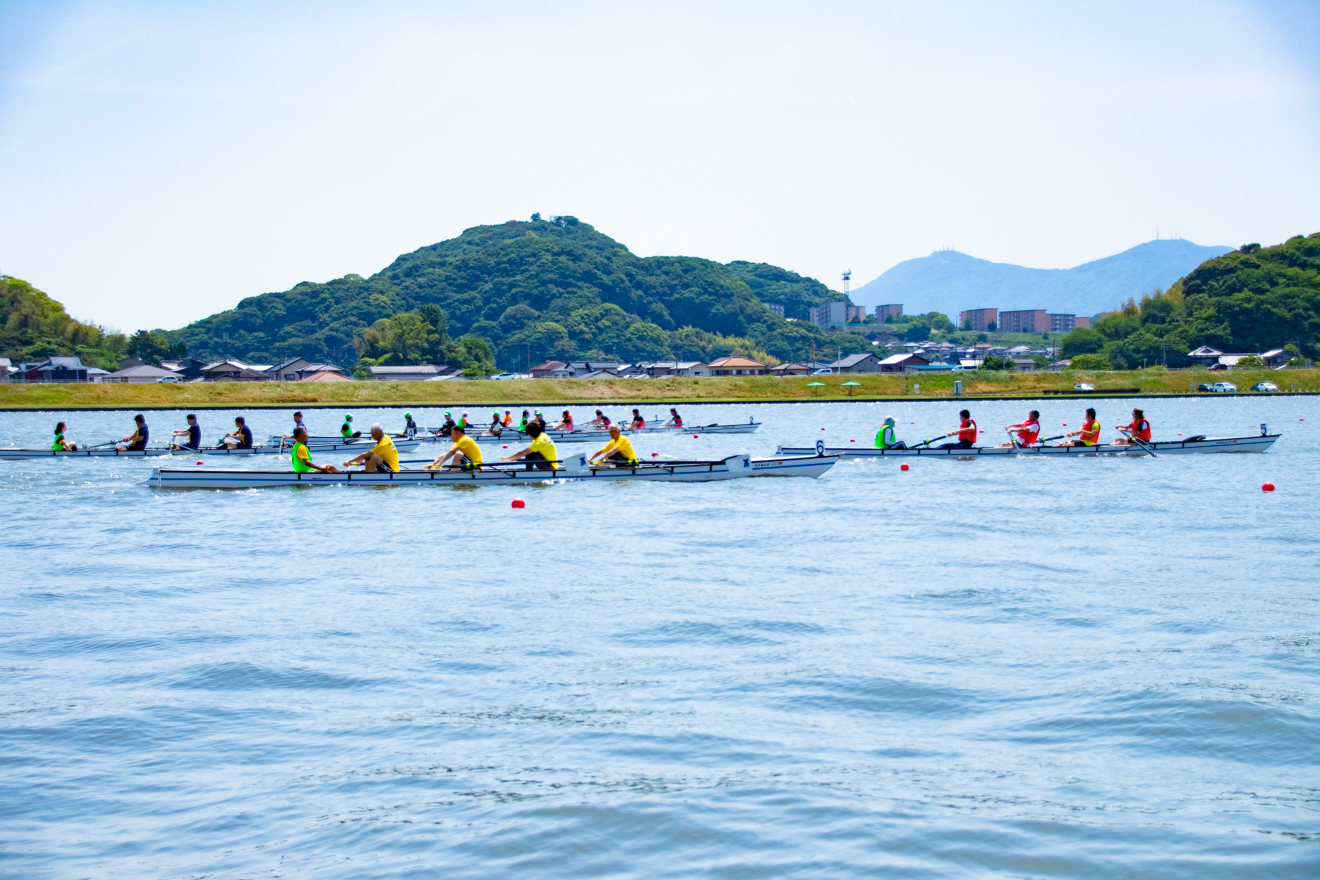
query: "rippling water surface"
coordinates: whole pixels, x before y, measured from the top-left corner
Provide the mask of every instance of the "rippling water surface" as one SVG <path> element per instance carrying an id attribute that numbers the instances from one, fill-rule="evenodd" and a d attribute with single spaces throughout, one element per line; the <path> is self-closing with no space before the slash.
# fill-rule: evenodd
<path id="1" fill-rule="evenodd" d="M 171 492 L 144 488 L 149 462 L 120 460 L 0 462 L 6 529 L 0 588 L 0 875 L 20 877 L 982 877 L 1316 877 L 1320 870 L 1320 618 L 1315 489 L 1320 459 L 1315 398 L 1148 401 L 1157 434 L 1255 435 L 1262 419 L 1284 436 L 1268 454 L 1115 459 L 935 461 L 841 463 L 822 479 L 746 479 L 723 483 Z M 637 450 L 685 456 L 771 453 L 776 443 L 871 441 L 882 416 L 893 413 L 909 442 L 955 427 L 956 403 L 685 406 L 689 421 L 764 420 L 754 436 L 646 439 Z M 85 443 L 129 433 L 131 413 L 0 414 L 0 445 L 44 443 L 58 417 Z M 1082 403 L 973 403 L 987 438 L 1037 405 L 1047 426 L 1079 425 Z M 251 412 L 258 435 L 285 427 L 289 413 Z M 1107 435 L 1131 404 L 1097 400 Z M 202 412 L 206 436 L 218 435 L 235 413 Z M 181 413 L 149 413 L 155 435 L 182 424 Z M 312 430 L 334 432 L 340 412 L 312 411 Z M 400 410 L 355 412 L 398 426 Z"/>

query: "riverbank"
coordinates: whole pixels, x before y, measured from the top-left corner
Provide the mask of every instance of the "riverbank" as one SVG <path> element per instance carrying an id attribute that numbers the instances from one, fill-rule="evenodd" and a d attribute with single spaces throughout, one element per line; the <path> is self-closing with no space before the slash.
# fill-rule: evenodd
<path id="1" fill-rule="evenodd" d="M 602 403 L 720 403 L 848 400 L 935 399 L 954 397 L 956 380 L 962 382 L 963 398 L 970 400 L 1052 396 L 1187 395 L 1200 383 L 1233 382 L 1242 394 L 1258 381 L 1273 381 L 1283 393 L 1320 393 L 1320 370 L 1171 371 L 1154 368 L 1125 372 L 1013 373 L 982 371 L 937 375 L 850 375 L 788 378 L 758 377 L 566 380 L 298 383 L 269 382 L 161 384 L 0 385 L 0 411 L 43 410 L 266 407 L 421 406 L 548 406 Z M 1076 383 L 1090 383 L 1096 393 L 1073 392 Z"/>

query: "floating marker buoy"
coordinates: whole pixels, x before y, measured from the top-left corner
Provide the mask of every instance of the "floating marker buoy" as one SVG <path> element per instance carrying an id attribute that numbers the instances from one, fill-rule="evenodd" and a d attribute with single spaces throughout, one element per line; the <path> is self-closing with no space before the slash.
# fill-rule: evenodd
<path id="1" fill-rule="evenodd" d="M 693 437 L 693 439 L 698 439 L 699 437 L 699 435 L 698 434 L 694 434 Z"/>
<path id="2" fill-rule="evenodd" d="M 1267 492 L 1271 492 L 1275 491 L 1275 485 L 1271 482 L 1265 482 L 1262 486 L 1262 491 Z"/>
<path id="3" fill-rule="evenodd" d="M 850 443 L 854 443 L 856 442 L 855 439 L 850 439 Z"/>
<path id="4" fill-rule="evenodd" d="M 200 466 L 204 465 L 204 462 L 201 460 L 199 460 L 195 463 Z"/>
<path id="5" fill-rule="evenodd" d="M 511 503 L 511 507 L 515 509 L 521 509 L 525 508 L 525 501 L 521 498 L 514 498 Z"/>
<path id="6" fill-rule="evenodd" d="M 651 454 L 652 457 L 658 457 L 658 452 L 654 452 L 654 450 Z"/>
<path id="7" fill-rule="evenodd" d="M 1184 435 L 1180 432 L 1176 435 L 1178 436 L 1182 436 Z"/>
<path id="8" fill-rule="evenodd" d="M 504 444 L 502 448 L 507 449 L 508 447 L 507 443 L 505 446 Z"/>
<path id="9" fill-rule="evenodd" d="M 823 431 L 827 430 L 823 427 L 819 430 Z"/>
<path id="10" fill-rule="evenodd" d="M 909 466 L 907 462 L 901 464 L 900 469 L 903 471 L 909 471 Z"/>

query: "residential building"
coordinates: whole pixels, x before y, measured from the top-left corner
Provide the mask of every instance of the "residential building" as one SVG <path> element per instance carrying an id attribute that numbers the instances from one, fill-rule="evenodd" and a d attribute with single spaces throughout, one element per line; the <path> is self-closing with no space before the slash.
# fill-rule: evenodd
<path id="1" fill-rule="evenodd" d="M 68 383 L 82 383 L 90 381 L 89 370 L 77 356 L 55 356 L 41 362 L 21 364 L 10 376 L 10 382 L 27 384 Z"/>
<path id="2" fill-rule="evenodd" d="M 1029 357 L 1013 357 L 1012 361 L 1015 371 L 1024 372 L 1032 372 L 1036 371 L 1038 366 L 1035 360 Z"/>
<path id="3" fill-rule="evenodd" d="M 447 377 L 461 374 L 463 369 L 446 365 L 420 364 L 422 365 L 404 365 L 372 366 L 368 367 L 369 378 L 376 381 L 427 381 L 440 377 Z"/>
<path id="4" fill-rule="evenodd" d="M 101 377 L 100 381 L 104 383 L 129 384 L 145 384 L 156 383 L 163 377 L 171 376 L 178 380 L 183 380 L 177 372 L 143 363 L 139 364 L 125 368 Z"/>
<path id="5" fill-rule="evenodd" d="M 1224 352 L 1204 345 L 1187 353 L 1186 357 L 1193 363 L 1209 367 L 1219 362 L 1219 358 L 1223 356 Z"/>
<path id="6" fill-rule="evenodd" d="M 804 363 L 790 362 L 780 364 L 770 368 L 769 374 L 777 377 L 806 376 L 811 374 L 815 368 L 812 364 Z"/>
<path id="7" fill-rule="evenodd" d="M 715 360 L 708 365 L 712 376 L 739 376 L 762 375 L 769 374 L 767 365 L 744 357 L 732 356 Z"/>
<path id="8" fill-rule="evenodd" d="M 997 324 L 998 332 L 1005 333 L 1036 333 L 1045 332 L 1050 329 L 1050 319 L 1044 309 L 1030 310 L 999 311 Z"/>
<path id="9" fill-rule="evenodd" d="M 997 324 L 998 308 L 980 308 L 960 312 L 959 321 L 959 327 L 979 332 L 990 332 Z"/>
<path id="10" fill-rule="evenodd" d="M 303 374 L 298 381 L 303 382 L 334 382 L 353 381 L 352 378 L 340 372 L 328 370 L 323 370 Z"/>
<path id="11" fill-rule="evenodd" d="M 1048 314 L 1049 328 L 1050 332 L 1069 332 L 1076 329 L 1076 316 L 1069 314 Z"/>
<path id="12" fill-rule="evenodd" d="M 293 357 L 273 366 L 268 372 L 268 379 L 272 381 L 297 381 L 300 377 L 300 372 L 313 366 L 311 361 L 301 357 Z"/>
<path id="13" fill-rule="evenodd" d="M 9 358 L 0 358 L 0 382 L 7 382 L 10 374 L 16 371 L 16 369 Z"/>
<path id="14" fill-rule="evenodd" d="M 570 378 L 569 365 L 564 362 L 552 360 L 533 367 L 530 371 L 532 378 L 536 379 L 553 378 Z"/>
<path id="15" fill-rule="evenodd" d="M 926 358 L 910 353 L 902 353 L 893 355 L 882 360 L 878 364 L 879 368 L 878 372 L 885 373 L 903 373 L 905 369 L 929 365 L 930 361 Z"/>
<path id="16" fill-rule="evenodd" d="M 1090 329 L 1091 325 L 1091 317 L 1084 317 L 1078 316 L 1074 318 L 1074 329 Z"/>
<path id="17" fill-rule="evenodd" d="M 763 303 L 767 308 L 781 318 L 785 317 L 785 310 L 783 304 L 769 303 Z"/>
<path id="18" fill-rule="evenodd" d="M 159 366 L 179 374 L 183 381 L 192 381 L 202 378 L 202 373 L 207 365 L 207 361 L 192 356 L 179 359 L 162 360 Z M 119 369 L 123 369 L 128 365 L 122 362 Z"/>
<path id="19" fill-rule="evenodd" d="M 903 304 L 885 304 L 876 306 L 873 313 L 877 323 L 885 323 L 888 318 L 892 317 L 897 323 L 903 314 Z"/>
<path id="20" fill-rule="evenodd" d="M 568 378 L 578 378 L 590 373 L 603 371 L 618 373 L 631 365 L 622 363 L 605 361 L 607 362 L 575 362 L 567 364 Z"/>
<path id="21" fill-rule="evenodd" d="M 827 365 L 835 373 L 877 373 L 882 371 L 880 367 L 882 360 L 875 353 L 867 352 L 847 356 Z"/>
<path id="22" fill-rule="evenodd" d="M 810 309 L 810 321 L 819 326 L 836 326 L 855 322 L 860 323 L 864 321 L 866 316 L 866 307 L 854 306 L 844 301 L 832 301 Z"/>
<path id="23" fill-rule="evenodd" d="M 226 359 L 206 365 L 200 373 L 205 382 L 230 381 L 267 381 L 266 371 L 270 369 L 269 365 L 249 365 L 233 359 Z"/>
<path id="24" fill-rule="evenodd" d="M 1292 356 L 1287 353 L 1282 349 L 1275 349 L 1262 353 L 1260 356 L 1268 368 L 1277 369 L 1285 366 Z"/>
<path id="25" fill-rule="evenodd" d="M 710 377 L 709 367 L 702 362 L 670 362 L 656 362 L 646 367 L 647 374 L 653 378 L 658 378 L 668 376 L 693 377 Z"/>

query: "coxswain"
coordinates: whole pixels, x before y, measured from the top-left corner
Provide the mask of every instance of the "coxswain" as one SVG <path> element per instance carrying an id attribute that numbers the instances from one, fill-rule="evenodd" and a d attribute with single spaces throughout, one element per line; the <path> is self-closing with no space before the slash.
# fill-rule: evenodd
<path id="1" fill-rule="evenodd" d="M 410 412 L 405 413 L 405 426 L 403 434 L 408 439 L 413 439 L 419 429 Z"/>
<path id="2" fill-rule="evenodd" d="M 535 411 L 533 420 L 538 423 L 543 431 L 547 430 L 547 424 L 542 411 Z"/>
<path id="3" fill-rule="evenodd" d="M 140 451 L 145 449 L 149 438 L 149 433 L 144 414 L 137 414 L 134 419 L 136 426 L 134 432 L 127 437 L 121 438 L 121 442 L 128 444 L 123 448 L 128 451 Z"/>
<path id="4" fill-rule="evenodd" d="M 592 427 L 599 429 L 608 429 L 611 423 L 611 420 L 603 414 L 602 410 L 598 409 L 595 412 L 595 417 L 592 422 Z"/>
<path id="5" fill-rule="evenodd" d="M 507 428 L 512 426 L 513 418 L 511 410 L 506 410 L 502 422 L 502 427 Z"/>
<path id="6" fill-rule="evenodd" d="M 885 418 L 881 428 L 876 435 L 875 446 L 880 449 L 907 449 L 906 443 L 896 439 L 895 419 L 891 416 Z"/>
<path id="7" fill-rule="evenodd" d="M 668 428 L 683 429 L 683 420 L 675 408 L 670 408 L 670 414 L 671 418 L 665 423 L 664 427 Z"/>
<path id="8" fill-rule="evenodd" d="M 52 448 L 53 451 L 77 451 L 77 444 L 71 441 L 67 440 L 65 436 L 66 426 L 65 422 L 58 422 L 55 427 Z"/>
<path id="9" fill-rule="evenodd" d="M 978 434 L 977 426 L 968 410 L 961 410 L 960 415 L 960 427 L 955 431 L 949 432 L 946 437 L 957 435 L 958 440 L 942 444 L 938 448 L 970 448 L 975 445 Z"/>
<path id="10" fill-rule="evenodd" d="M 450 465 L 450 470 L 470 470 L 479 469 L 482 463 L 482 455 L 476 442 L 466 435 L 466 432 L 461 425 L 456 425 L 452 433 L 453 444 L 448 451 L 426 466 L 427 470 L 443 467 L 448 460 L 453 459 Z"/>
<path id="11" fill-rule="evenodd" d="M 222 442 L 224 446 L 230 449 L 251 449 L 253 445 L 253 437 L 251 429 L 246 425 L 244 417 L 240 416 L 235 418 L 235 430 L 224 435 Z"/>
<path id="12" fill-rule="evenodd" d="M 341 427 L 341 438 L 345 440 L 361 437 L 361 431 L 355 431 L 352 424 L 353 418 L 350 414 L 346 414 L 344 418 L 344 422 Z"/>
<path id="13" fill-rule="evenodd" d="M 632 419 L 628 426 L 628 430 L 639 430 L 645 428 L 645 422 L 638 409 L 634 408 L 632 411 Z"/>
<path id="14" fill-rule="evenodd" d="M 1006 426 L 1006 430 L 1010 432 L 1016 432 L 1016 437 L 1008 442 L 999 444 L 999 447 L 1029 447 L 1036 443 L 1041 431 L 1038 411 L 1031 410 L 1027 419 L 1018 424 Z"/>
<path id="15" fill-rule="evenodd" d="M 187 428 L 174 431 L 171 437 L 188 437 L 187 441 L 183 443 L 176 443 L 176 448 L 198 450 L 201 446 L 202 432 L 196 415 L 191 413 L 186 416 Z"/>
<path id="16" fill-rule="evenodd" d="M 563 411 L 561 420 L 554 426 L 553 430 L 560 430 L 570 432 L 574 430 L 574 422 L 569 410 Z"/>
<path id="17" fill-rule="evenodd" d="M 589 460 L 594 462 L 598 458 L 603 462 L 608 462 L 627 465 L 635 465 L 637 461 L 637 456 L 628 438 L 624 437 L 618 425 L 612 425 L 608 431 L 612 441 L 603 448 L 592 455 Z"/>
<path id="18" fill-rule="evenodd" d="M 1068 432 L 1065 437 L 1075 437 L 1079 438 L 1058 445 L 1067 447 L 1088 447 L 1098 445 L 1101 431 L 1101 426 L 1097 418 L 1095 409 L 1088 407 L 1081 431 Z"/>
<path id="19" fill-rule="evenodd" d="M 1117 426 L 1116 429 L 1129 435 L 1113 441 L 1116 445 L 1124 445 L 1132 443 L 1134 438 L 1144 444 L 1150 444 L 1152 440 L 1152 431 L 1150 422 L 1144 416 L 1143 410 L 1135 407 L 1132 412 L 1133 418 L 1130 424 Z"/>
<path id="20" fill-rule="evenodd" d="M 340 473 L 339 469 L 333 465 L 318 465 L 313 462 L 307 444 L 307 431 L 304 426 L 300 425 L 294 429 L 291 457 L 293 470 L 299 473 L 317 472 L 322 473 Z"/>
<path id="21" fill-rule="evenodd" d="M 539 424 L 534 423 L 528 426 L 528 434 L 532 439 L 531 445 L 502 459 L 506 461 L 515 461 L 522 460 L 528 462 L 528 470 L 553 470 L 559 467 L 556 447 L 546 434 L 541 431 Z"/>
<path id="22" fill-rule="evenodd" d="M 463 412 L 457 424 L 463 428 L 465 433 L 470 429 L 471 425 L 468 419 L 469 412 Z"/>
<path id="23" fill-rule="evenodd" d="M 382 472 L 398 472 L 400 468 L 397 451 L 392 439 L 384 431 L 380 423 L 374 423 L 370 430 L 370 435 L 376 444 L 370 449 L 345 462 L 343 466 L 348 467 L 358 463 L 363 463 L 365 471 L 369 473 Z"/>
<path id="24" fill-rule="evenodd" d="M 486 431 L 496 438 L 499 438 L 503 432 L 504 426 L 498 411 L 494 411 L 492 422 Z"/>

